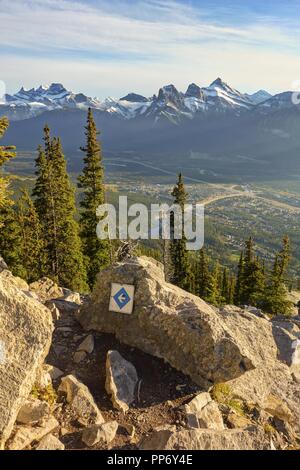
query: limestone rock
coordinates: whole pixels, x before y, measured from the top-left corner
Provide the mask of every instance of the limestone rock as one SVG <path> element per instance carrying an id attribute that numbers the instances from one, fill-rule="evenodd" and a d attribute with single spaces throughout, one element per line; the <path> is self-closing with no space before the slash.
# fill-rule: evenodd
<path id="1" fill-rule="evenodd" d="M 53 326 L 50 311 L 37 301 L 29 297 L 14 285 L 9 279 L 5 279 L 0 276 L 0 394 L 0 447 L 1 449 L 9 436 L 20 409 L 28 397 L 34 383 L 37 371 L 42 364 L 50 349 Z"/>
<path id="2" fill-rule="evenodd" d="M 0 254 L 0 272 L 5 271 L 3 270 L 8 270 L 8 267 L 4 260 L 1 256 Z"/>
<path id="3" fill-rule="evenodd" d="M 80 294 L 75 292 L 69 291 L 66 289 L 64 289 L 64 293 L 65 293 L 63 300 L 67 302 L 74 303 L 78 304 L 76 305 L 81 305 L 81 298 Z"/>
<path id="4" fill-rule="evenodd" d="M 38 368 L 36 375 L 35 384 L 36 387 L 40 389 L 43 389 L 47 387 L 52 384 L 51 376 L 49 372 L 49 368 L 44 363 L 42 366 Z"/>
<path id="5" fill-rule="evenodd" d="M 36 450 L 53 451 L 62 450 L 66 449 L 63 443 L 56 437 L 52 434 L 48 434 L 48 435 L 42 438 L 42 439 L 36 448 Z"/>
<path id="6" fill-rule="evenodd" d="M 64 372 L 62 371 L 58 368 L 54 366 L 49 366 L 49 374 L 52 380 L 56 380 L 64 375 Z"/>
<path id="7" fill-rule="evenodd" d="M 290 424 L 294 427 L 295 431 L 299 434 L 300 430 L 300 400 L 299 385 L 293 379 L 290 368 L 285 364 L 278 361 L 270 361 L 253 370 L 247 372 L 242 376 L 227 383 L 231 391 L 235 398 L 241 399 L 245 402 L 255 404 L 259 408 L 265 410 L 265 405 L 269 395 L 273 395 L 277 397 L 288 406 L 292 414 L 291 420 Z"/>
<path id="8" fill-rule="evenodd" d="M 244 372 L 270 360 L 276 360 L 277 348 L 273 337 L 271 322 L 243 311 L 228 311 L 220 312 L 214 309 L 199 298 L 165 282 L 162 269 L 150 258 L 140 257 L 116 264 L 99 274 L 95 289 L 89 302 L 83 305 L 77 317 L 84 328 L 89 331 L 93 330 L 115 334 L 119 340 L 131 346 L 139 348 L 145 352 L 164 359 L 174 367 L 188 375 L 200 386 L 208 386 L 213 382 L 222 382 L 241 376 Z M 134 312 L 130 315 L 122 315 L 108 311 L 112 282 L 135 285 Z"/>
<path id="9" fill-rule="evenodd" d="M 127 361 L 116 351 L 109 351 L 107 355 L 106 366 L 106 380 L 105 387 L 107 392 L 111 397 L 112 402 L 115 408 L 125 412 L 129 409 L 129 405 L 135 400 L 135 390 L 138 380 L 136 369 L 131 363 Z"/>
<path id="10" fill-rule="evenodd" d="M 96 425 L 92 427 L 88 428 L 84 430 L 82 436 L 82 440 L 87 446 L 92 447 L 101 441 L 106 444 L 110 444 L 114 439 L 116 435 L 118 428 L 118 424 L 115 420 L 111 422 L 108 422 L 101 425 Z"/>
<path id="11" fill-rule="evenodd" d="M 292 412 L 284 401 L 274 395 L 269 395 L 265 401 L 263 409 L 268 413 L 271 415 L 280 419 L 283 421 L 287 421 L 287 422 L 291 421 L 292 417 Z"/>
<path id="12" fill-rule="evenodd" d="M 32 397 L 30 397 L 21 408 L 18 414 L 17 419 L 17 423 L 21 424 L 32 425 L 36 424 L 40 422 L 47 417 L 50 413 L 50 408 L 48 403 L 44 402 Z"/>
<path id="13" fill-rule="evenodd" d="M 60 319 L 60 312 L 55 303 L 56 302 L 51 301 L 47 301 L 46 303 L 45 301 L 45 305 L 50 311 L 51 312 L 53 321 L 56 322 Z"/>
<path id="14" fill-rule="evenodd" d="M 140 446 L 141 450 L 227 450 L 268 450 L 272 447 L 270 441 L 266 436 L 263 430 L 255 426 L 250 428 L 241 430 L 239 429 L 218 431 L 214 430 L 206 430 L 202 429 L 192 430 L 183 430 L 175 431 L 169 427 L 157 430 L 152 434 L 144 439 Z"/>
<path id="15" fill-rule="evenodd" d="M 41 302 L 45 302 L 49 300 L 64 297 L 64 292 L 62 288 L 61 288 L 49 278 L 44 277 L 41 279 L 29 285 L 31 291 L 35 292 L 38 296 Z"/>
<path id="16" fill-rule="evenodd" d="M 24 280 L 19 277 L 13 276 L 13 274 L 8 270 L 2 270 L 1 273 L 1 277 L 2 279 L 6 279 L 8 281 L 17 288 L 24 291 L 29 291 L 29 287 L 25 280 Z"/>
<path id="17" fill-rule="evenodd" d="M 31 443 L 35 441 L 39 441 L 45 436 L 55 430 L 59 425 L 58 421 L 54 417 L 50 417 L 46 420 L 44 420 L 43 424 L 35 427 L 30 426 L 17 426 L 15 433 L 10 441 L 8 446 L 9 450 L 22 450 L 28 447 Z"/>
<path id="18" fill-rule="evenodd" d="M 294 382 L 297 382 L 295 383 L 300 384 L 300 365 L 295 365 L 297 366 L 292 366 L 291 368 L 291 372 Z"/>
<path id="19" fill-rule="evenodd" d="M 252 425 L 253 423 L 246 417 L 233 412 L 230 412 L 227 418 L 227 422 L 230 428 L 246 428 Z"/>
<path id="20" fill-rule="evenodd" d="M 292 323 L 287 323 L 277 322 L 273 321 L 273 332 L 274 336 L 278 349 L 278 358 L 283 362 L 290 366 L 296 365 L 300 365 L 300 331 L 296 332 Z"/>
<path id="21" fill-rule="evenodd" d="M 224 430 L 224 425 L 222 415 L 216 402 L 213 401 L 208 393 L 202 393 L 197 396 L 190 402 L 184 406 L 184 410 L 186 414 L 187 422 L 188 427 L 193 428 L 199 428 L 220 430 Z"/>
<path id="22" fill-rule="evenodd" d="M 73 359 L 76 364 L 78 364 L 82 362 L 86 359 L 87 355 L 88 354 L 84 351 L 76 351 L 74 355 Z"/>
<path id="23" fill-rule="evenodd" d="M 89 354 L 90 354 L 93 352 L 94 348 L 94 339 L 93 335 L 90 335 L 86 337 L 79 346 L 78 345 L 77 351 L 84 351 Z"/>
<path id="24" fill-rule="evenodd" d="M 80 382 L 72 375 L 68 375 L 62 379 L 58 391 L 62 393 L 66 394 L 67 401 L 70 405 L 73 410 L 81 420 L 81 422 L 84 422 L 88 425 L 96 424 L 100 424 L 104 423 L 104 419 L 93 398 L 89 390 L 85 385 Z"/>

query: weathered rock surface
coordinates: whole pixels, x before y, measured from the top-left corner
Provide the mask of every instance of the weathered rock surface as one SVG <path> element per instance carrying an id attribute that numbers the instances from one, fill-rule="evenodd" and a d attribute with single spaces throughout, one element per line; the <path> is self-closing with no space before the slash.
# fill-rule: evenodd
<path id="1" fill-rule="evenodd" d="M 54 366 L 50 365 L 48 365 L 49 374 L 51 378 L 51 380 L 56 380 L 64 375 L 64 372 L 62 371 L 58 368 Z"/>
<path id="2" fill-rule="evenodd" d="M 65 448 L 64 444 L 56 437 L 52 434 L 48 434 L 48 435 L 43 438 L 42 438 L 40 442 L 36 448 L 36 450 L 54 451 L 59 450 L 64 450 Z"/>
<path id="3" fill-rule="evenodd" d="M 37 399 L 32 397 L 30 397 L 21 408 L 18 414 L 17 419 L 17 423 L 21 424 L 32 425 L 36 424 L 40 422 L 47 417 L 50 413 L 50 408 L 48 404 Z"/>
<path id="4" fill-rule="evenodd" d="M 77 351 L 83 351 L 89 354 L 90 354 L 93 352 L 94 348 L 94 339 L 93 335 L 89 335 L 81 342 L 82 343 L 78 346 Z"/>
<path id="5" fill-rule="evenodd" d="M 125 412 L 129 409 L 129 405 L 135 400 L 135 389 L 138 382 L 138 376 L 135 368 L 131 363 L 127 361 L 116 351 L 109 351 L 107 355 L 106 368 L 106 380 L 105 387 L 107 392 L 111 397 L 112 402 L 115 408 Z"/>
<path id="6" fill-rule="evenodd" d="M 184 410 L 186 415 L 188 427 L 193 428 L 198 428 L 220 430 L 224 430 L 224 424 L 223 420 L 222 415 L 216 402 L 212 400 L 208 393 L 201 393 L 192 400 L 188 404 L 184 405 Z"/>
<path id="7" fill-rule="evenodd" d="M 38 281 L 35 282 L 30 284 L 30 290 L 37 294 L 41 302 L 45 302 L 49 300 L 60 298 L 64 297 L 64 290 L 60 287 L 54 282 L 50 279 L 46 277 L 44 277 Z"/>
<path id="8" fill-rule="evenodd" d="M 276 396 L 274 395 L 269 395 L 265 401 L 263 405 L 263 409 L 268 413 L 273 416 L 278 418 L 284 421 L 290 422 L 292 419 L 292 413 L 291 411 L 285 402 Z"/>
<path id="9" fill-rule="evenodd" d="M 296 365 L 300 365 L 300 329 L 296 325 L 291 322 L 283 321 L 272 321 L 273 328 L 273 332 L 274 336 L 278 349 L 278 359 L 283 362 L 290 366 Z"/>
<path id="10" fill-rule="evenodd" d="M 47 301 L 46 300 L 45 305 L 50 311 L 51 312 L 53 321 L 56 322 L 59 320 L 60 316 L 60 312 L 56 305 L 53 301 Z"/>
<path id="11" fill-rule="evenodd" d="M 2 448 L 10 434 L 18 413 L 28 396 L 34 383 L 37 371 L 43 362 L 50 349 L 53 327 L 51 315 L 48 309 L 35 300 L 29 297 L 9 281 L 0 275 L 0 391 L 0 448 Z"/>
<path id="12" fill-rule="evenodd" d="M 82 438 L 83 442 L 90 447 L 92 447 L 101 441 L 106 444 L 110 444 L 114 439 L 116 435 L 118 428 L 118 424 L 115 420 L 111 422 L 108 422 L 101 425 L 96 425 L 92 427 L 88 428 L 83 431 Z"/>
<path id="13" fill-rule="evenodd" d="M 104 419 L 93 398 L 87 386 L 78 381 L 74 376 L 68 375 L 62 379 L 58 391 L 62 393 L 66 394 L 66 398 L 72 409 L 77 415 L 81 420 L 81 422 L 85 422 L 87 426 L 88 425 L 96 424 L 100 424 L 104 423 Z"/>
<path id="14" fill-rule="evenodd" d="M 87 356 L 87 353 L 84 351 L 76 351 L 74 354 L 73 359 L 76 364 L 79 364 L 85 360 Z"/>
<path id="15" fill-rule="evenodd" d="M 267 361 L 276 359 L 277 349 L 273 336 L 270 322 L 246 312 L 236 310 L 218 312 L 199 298 L 165 282 L 162 267 L 149 258 L 139 257 L 123 263 L 119 263 L 100 273 L 90 303 L 86 303 L 80 310 L 78 319 L 86 330 L 95 330 L 115 334 L 121 341 L 167 361 L 174 367 L 188 375 L 199 385 L 208 387 L 211 382 L 226 381 L 235 378 Z M 132 315 L 125 315 L 109 312 L 110 291 L 112 282 L 135 285 L 135 306 Z"/>
<path id="16" fill-rule="evenodd" d="M 13 276 L 13 274 L 8 270 L 2 270 L 1 273 L 1 278 L 4 279 L 5 279 L 10 282 L 10 284 L 23 291 L 29 291 L 29 287 L 27 283 L 22 279 L 19 277 Z"/>
<path id="17" fill-rule="evenodd" d="M 235 397 L 240 398 L 246 402 L 255 404 L 263 411 L 269 396 L 273 395 L 282 401 L 289 409 L 291 413 L 291 423 L 296 432 L 300 433 L 300 387 L 294 380 L 291 373 L 290 368 L 286 365 L 278 361 L 269 362 L 251 371 L 248 371 L 242 376 L 227 383 Z"/>
<path id="18" fill-rule="evenodd" d="M 51 416 L 40 425 L 35 427 L 29 426 L 17 426 L 13 436 L 8 445 L 9 450 L 22 450 L 26 448 L 35 441 L 39 441 L 45 436 L 55 430 L 59 425 L 58 421 L 53 417 Z"/>
<path id="19" fill-rule="evenodd" d="M 246 417 L 233 412 L 230 412 L 227 418 L 227 422 L 230 428 L 244 428 L 248 427 L 252 425 L 252 422 Z"/>
<path id="20" fill-rule="evenodd" d="M 172 427 L 159 428 L 141 442 L 140 449 L 143 450 L 267 450 L 271 449 L 271 445 L 270 441 L 261 428 L 254 426 L 253 427 L 241 430 L 239 429 L 218 431 L 214 430 L 206 430 L 202 429 L 192 430 L 182 430 L 176 431 L 176 428 Z"/>
<path id="21" fill-rule="evenodd" d="M 1 256 L 0 254 L 0 272 L 5 271 L 3 270 L 8 270 L 8 267 L 4 260 Z"/>

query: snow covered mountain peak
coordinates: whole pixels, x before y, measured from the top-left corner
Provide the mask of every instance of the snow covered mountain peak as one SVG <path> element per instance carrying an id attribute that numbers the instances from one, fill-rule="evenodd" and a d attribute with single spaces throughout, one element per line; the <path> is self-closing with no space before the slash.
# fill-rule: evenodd
<path id="1" fill-rule="evenodd" d="M 230 112 L 238 115 L 257 106 L 263 102 L 270 99 L 271 95 L 263 89 L 252 95 L 240 93 L 229 85 L 219 77 L 206 88 L 193 83 L 189 85 L 185 93 L 178 90 L 173 83 L 160 88 L 157 94 L 150 98 L 132 92 L 119 99 L 107 98 L 103 100 L 89 97 L 82 93 L 75 93 L 66 89 L 62 83 L 52 83 L 48 85 L 41 85 L 37 88 L 27 89 L 23 87 L 14 95 L 5 95 L 6 102 L 0 105 L 0 115 L 6 114 L 10 120 L 21 120 L 36 116 L 46 111 L 73 109 L 85 110 L 89 107 L 96 109 L 110 116 L 115 116 L 120 119 L 128 120 L 142 117 L 157 120 L 163 119 L 176 123 L 186 118 L 193 119 L 196 114 L 209 112 L 218 114 Z"/>

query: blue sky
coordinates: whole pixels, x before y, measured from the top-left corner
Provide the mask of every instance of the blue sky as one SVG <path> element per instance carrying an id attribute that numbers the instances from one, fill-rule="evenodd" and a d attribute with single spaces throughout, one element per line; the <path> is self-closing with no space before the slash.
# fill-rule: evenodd
<path id="1" fill-rule="evenodd" d="M 52 82 L 62 82 L 68 89 L 84 92 L 92 96 L 120 96 L 132 91 L 148 95 L 155 94 L 160 86 L 171 83 L 184 91 L 191 82 L 204 86 L 220 76 L 231 85 L 243 91 L 253 92 L 260 88 L 275 92 L 291 89 L 293 82 L 300 80 L 300 29 L 297 23 L 300 15 L 300 0 L 277 1 L 273 0 L 99 0 L 0 0 L 0 50 L 1 70 L 0 79 L 6 83 L 8 93 L 15 92 L 20 86 L 31 87 Z"/>

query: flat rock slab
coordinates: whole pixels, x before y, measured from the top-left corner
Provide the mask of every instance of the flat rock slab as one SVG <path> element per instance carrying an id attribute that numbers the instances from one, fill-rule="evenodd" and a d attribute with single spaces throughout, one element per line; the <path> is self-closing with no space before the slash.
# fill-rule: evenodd
<path id="1" fill-rule="evenodd" d="M 199 298 L 165 282 L 162 265 L 148 257 L 138 257 L 122 263 L 118 263 L 99 274 L 91 300 L 82 306 L 77 317 L 84 328 L 89 331 L 93 330 L 114 334 L 122 342 L 167 361 L 170 365 L 188 375 L 200 386 L 206 387 L 215 382 L 223 382 L 241 376 L 244 372 L 270 360 L 275 360 L 277 355 L 277 347 L 272 334 L 272 326 L 269 321 L 246 312 L 234 311 L 218 312 Z M 112 283 L 135 285 L 134 309 L 131 315 L 109 312 L 109 306 Z"/>
<path id="2" fill-rule="evenodd" d="M 55 430 L 59 426 L 59 422 L 53 417 L 49 417 L 48 419 L 43 422 L 43 424 L 34 427 L 30 426 L 18 426 L 15 431 L 14 435 L 9 443 L 8 450 L 22 450 L 26 448 L 36 441 L 40 441 L 43 437 Z"/>
<path id="3" fill-rule="evenodd" d="M 53 327 L 52 319 L 50 311 L 35 299 L 29 297 L 14 285 L 8 279 L 2 278 L 0 273 L 0 392 L 0 448 L 3 448 L 6 441 L 10 435 L 20 409 L 25 402 L 35 381 L 36 373 L 43 363 L 50 349 Z"/>
<path id="4" fill-rule="evenodd" d="M 271 442 L 262 429 L 255 426 L 244 429 L 225 430 L 221 431 L 201 429 L 193 430 L 177 430 L 171 427 L 161 428 L 153 432 L 150 436 L 145 438 L 141 443 L 140 448 L 142 450 L 232 450 L 271 450 Z"/>

